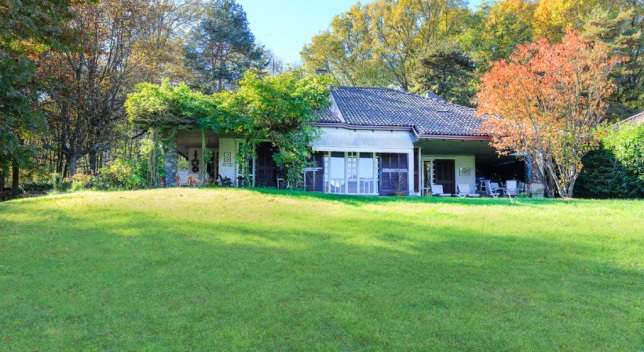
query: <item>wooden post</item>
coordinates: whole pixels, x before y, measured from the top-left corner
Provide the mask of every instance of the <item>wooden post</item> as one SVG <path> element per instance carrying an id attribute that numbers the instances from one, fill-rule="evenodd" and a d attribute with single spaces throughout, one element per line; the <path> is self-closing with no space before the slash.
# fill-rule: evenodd
<path id="1" fill-rule="evenodd" d="M 206 181 L 206 177 L 207 169 L 204 159 L 204 155 L 206 150 L 205 137 L 205 131 L 203 127 L 201 130 L 202 143 L 201 162 L 201 168 L 202 172 L 201 179 L 201 186 L 204 186 Z"/>

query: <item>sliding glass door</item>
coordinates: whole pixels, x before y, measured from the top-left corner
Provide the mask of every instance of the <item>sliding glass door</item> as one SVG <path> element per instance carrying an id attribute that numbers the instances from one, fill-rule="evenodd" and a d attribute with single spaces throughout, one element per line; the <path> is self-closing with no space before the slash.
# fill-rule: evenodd
<path id="1" fill-rule="evenodd" d="M 326 193 L 366 195 L 378 195 L 378 156 L 374 153 L 346 152 L 327 152 L 324 156 L 324 188 Z"/>

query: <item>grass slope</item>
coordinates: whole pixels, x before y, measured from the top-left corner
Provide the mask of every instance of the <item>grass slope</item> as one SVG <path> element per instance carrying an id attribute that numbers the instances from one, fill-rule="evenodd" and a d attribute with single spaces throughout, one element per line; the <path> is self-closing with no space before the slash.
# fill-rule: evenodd
<path id="1" fill-rule="evenodd" d="M 0 350 L 135 350 L 139 351 L 214 350 L 372 351 L 435 350 L 502 351 L 528 350 L 613 351 L 643 351 L 644 339 L 644 201 L 524 201 L 511 205 L 508 200 L 363 198 L 274 191 L 172 189 L 113 193 L 92 193 L 0 203 Z"/>

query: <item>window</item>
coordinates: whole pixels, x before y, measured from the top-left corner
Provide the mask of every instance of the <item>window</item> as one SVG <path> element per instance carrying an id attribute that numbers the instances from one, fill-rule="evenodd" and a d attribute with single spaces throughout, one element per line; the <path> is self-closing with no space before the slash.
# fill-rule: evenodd
<path id="1" fill-rule="evenodd" d="M 325 164 L 324 158 L 324 154 L 320 152 L 313 154 L 311 159 L 307 161 L 315 163 L 315 166 L 312 166 L 304 168 L 303 180 L 304 186 L 304 190 L 309 191 L 323 191 L 323 184 L 324 176 L 323 171 Z"/>
<path id="2" fill-rule="evenodd" d="M 326 193 L 349 194 L 374 195 L 378 195 L 378 156 L 374 153 L 344 152 L 327 152 L 324 156 L 324 189 Z"/>

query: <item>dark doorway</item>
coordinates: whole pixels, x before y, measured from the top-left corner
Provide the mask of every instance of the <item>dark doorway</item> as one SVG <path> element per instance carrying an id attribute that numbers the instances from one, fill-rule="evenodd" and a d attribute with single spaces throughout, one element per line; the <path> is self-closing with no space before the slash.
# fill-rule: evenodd
<path id="1" fill-rule="evenodd" d="M 407 154 L 389 153 L 382 153 L 380 156 L 380 167 L 381 187 L 380 194 L 386 196 L 391 195 L 396 192 L 401 192 L 405 194 L 409 194 L 408 181 L 408 172 L 409 166 Z"/>
<path id="2" fill-rule="evenodd" d="M 455 186 L 455 160 L 447 159 L 438 159 L 434 161 L 434 166 L 435 184 L 442 185 L 445 193 L 449 193 L 453 194 L 456 193 Z"/>
<path id="3" fill-rule="evenodd" d="M 273 157 L 276 147 L 274 148 L 271 142 L 262 142 L 257 147 L 256 152 L 257 150 L 256 160 L 257 162 L 255 171 L 256 175 L 256 184 L 266 187 L 275 187 L 275 173 L 277 170 Z"/>

